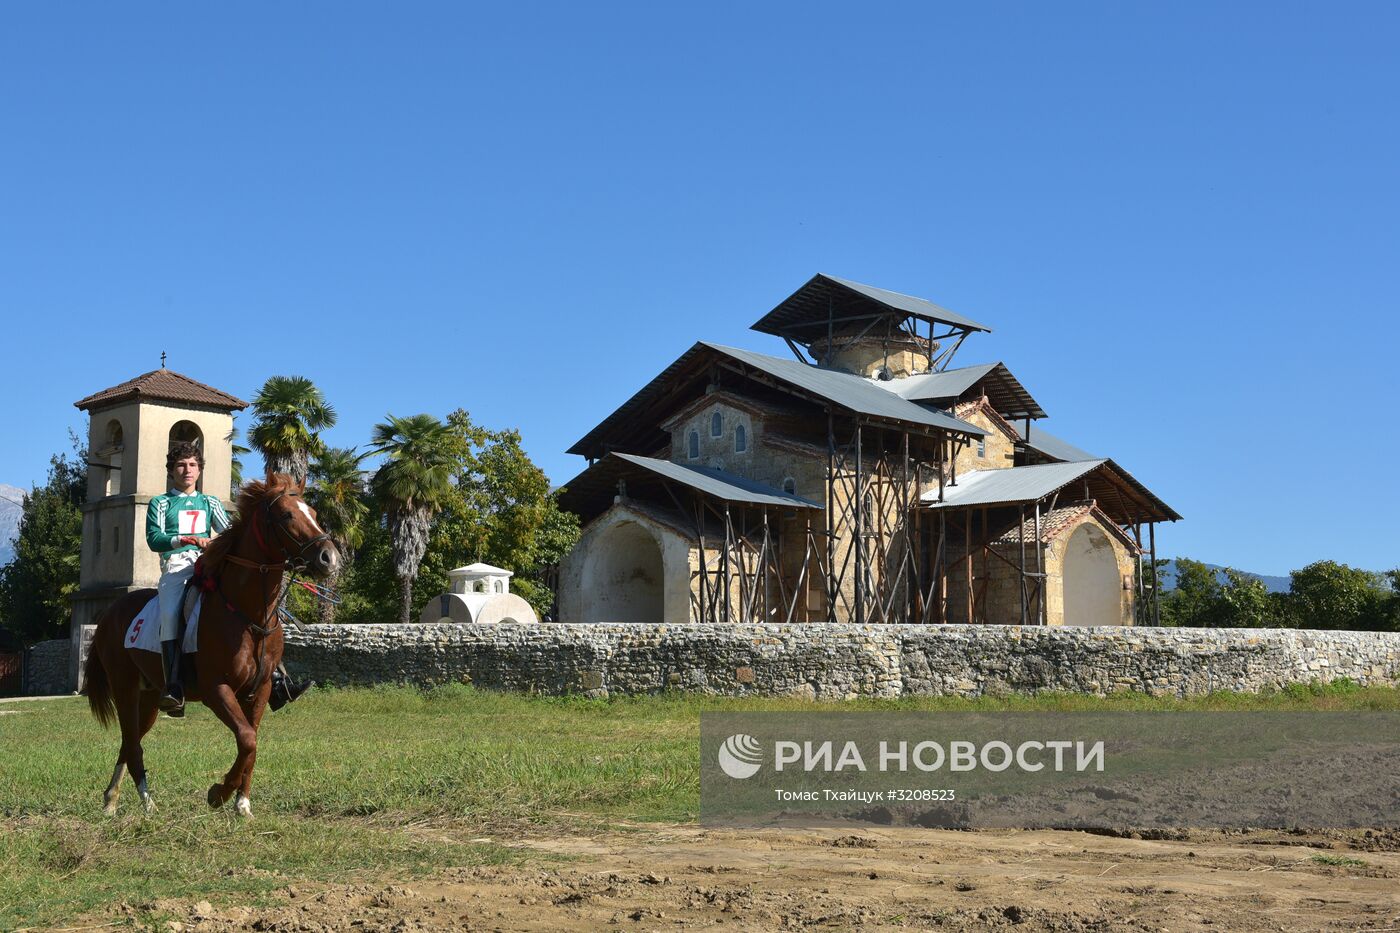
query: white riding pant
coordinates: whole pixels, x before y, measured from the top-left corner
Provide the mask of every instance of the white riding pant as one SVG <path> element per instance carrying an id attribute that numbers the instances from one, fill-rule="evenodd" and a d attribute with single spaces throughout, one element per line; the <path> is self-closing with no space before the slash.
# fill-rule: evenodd
<path id="1" fill-rule="evenodd" d="M 201 554 L 198 549 L 173 553 L 168 559 L 158 583 L 158 608 L 160 624 L 160 638 L 162 642 L 178 638 L 179 613 L 186 582 L 191 578 L 195 564 Z"/>

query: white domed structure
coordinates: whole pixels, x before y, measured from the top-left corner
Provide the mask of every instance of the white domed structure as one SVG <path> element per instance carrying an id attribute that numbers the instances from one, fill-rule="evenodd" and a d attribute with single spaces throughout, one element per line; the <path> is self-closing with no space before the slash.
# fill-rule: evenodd
<path id="1" fill-rule="evenodd" d="M 532 607 L 522 598 L 510 592 L 509 583 L 512 572 L 482 563 L 476 563 L 449 571 L 450 590 L 427 603 L 420 617 L 420 623 L 456 622 L 461 623 L 537 623 L 538 619 Z"/>

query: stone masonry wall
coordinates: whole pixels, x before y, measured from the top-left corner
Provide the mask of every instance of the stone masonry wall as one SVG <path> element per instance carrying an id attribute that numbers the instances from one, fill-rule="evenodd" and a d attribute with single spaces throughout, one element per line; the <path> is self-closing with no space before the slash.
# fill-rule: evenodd
<path id="1" fill-rule="evenodd" d="M 672 688 L 719 695 L 792 695 L 823 699 L 917 695 L 980 695 L 1007 692 L 1067 691 L 1100 694 L 1124 690 L 1185 697 L 1223 689 L 1245 691 L 1347 677 L 1364 684 L 1400 685 L 1400 634 L 1338 631 L 1136 628 L 1053 628 L 1009 626 L 713 625 L 606 624 L 586 625 L 423 625 L 311 626 L 287 632 L 286 663 L 292 674 L 340 685 L 397 682 L 426 685 L 465 681 L 486 688 L 553 694 L 645 694 Z"/>
<path id="2" fill-rule="evenodd" d="M 70 639 L 65 638 L 36 643 L 26 651 L 24 693 L 30 696 L 50 696 L 72 693 L 75 689 L 69 665 Z"/>

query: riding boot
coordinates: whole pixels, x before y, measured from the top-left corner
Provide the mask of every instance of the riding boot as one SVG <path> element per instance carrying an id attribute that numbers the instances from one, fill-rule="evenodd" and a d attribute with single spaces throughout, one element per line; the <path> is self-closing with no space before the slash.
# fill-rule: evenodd
<path id="1" fill-rule="evenodd" d="M 165 690 L 158 702 L 159 708 L 173 718 L 181 718 L 184 714 L 184 698 L 183 687 L 179 680 L 180 656 L 180 643 L 177 638 L 160 643 L 165 677 Z"/>
<path id="2" fill-rule="evenodd" d="M 294 701 L 308 689 L 316 685 L 314 680 L 297 682 L 284 675 L 281 669 L 273 670 L 271 677 L 272 686 L 269 701 L 269 707 L 273 712 Z"/>

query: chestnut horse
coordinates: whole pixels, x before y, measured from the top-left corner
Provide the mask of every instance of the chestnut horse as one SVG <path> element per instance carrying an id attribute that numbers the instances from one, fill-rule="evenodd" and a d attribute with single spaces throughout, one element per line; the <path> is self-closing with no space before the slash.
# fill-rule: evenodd
<path id="1" fill-rule="evenodd" d="M 229 529 L 209 544 L 196 569 L 196 585 L 205 592 L 198 625 L 197 682 L 187 693 L 188 701 L 201 700 L 236 735 L 237 757 L 222 781 L 211 786 L 206 799 L 216 809 L 236 792 L 238 814 L 251 817 L 250 788 L 255 759 L 257 731 L 271 691 L 271 675 L 283 656 L 284 638 L 278 612 L 285 571 L 297 570 L 323 577 L 336 568 L 340 558 L 335 547 L 302 497 L 305 486 L 277 473 L 264 483 L 250 482 L 242 488 L 238 501 L 238 516 Z M 99 617 L 87 664 L 85 689 L 93 715 L 106 727 L 114 718 L 120 723 L 122 743 L 110 783 L 104 795 L 105 812 L 115 813 L 123 773 L 129 770 L 146 810 L 154 807 L 148 788 L 141 741 L 157 719 L 160 687 L 164 680 L 159 653 L 126 648 L 124 640 L 131 621 L 157 591 L 145 589 L 122 596 Z"/>

